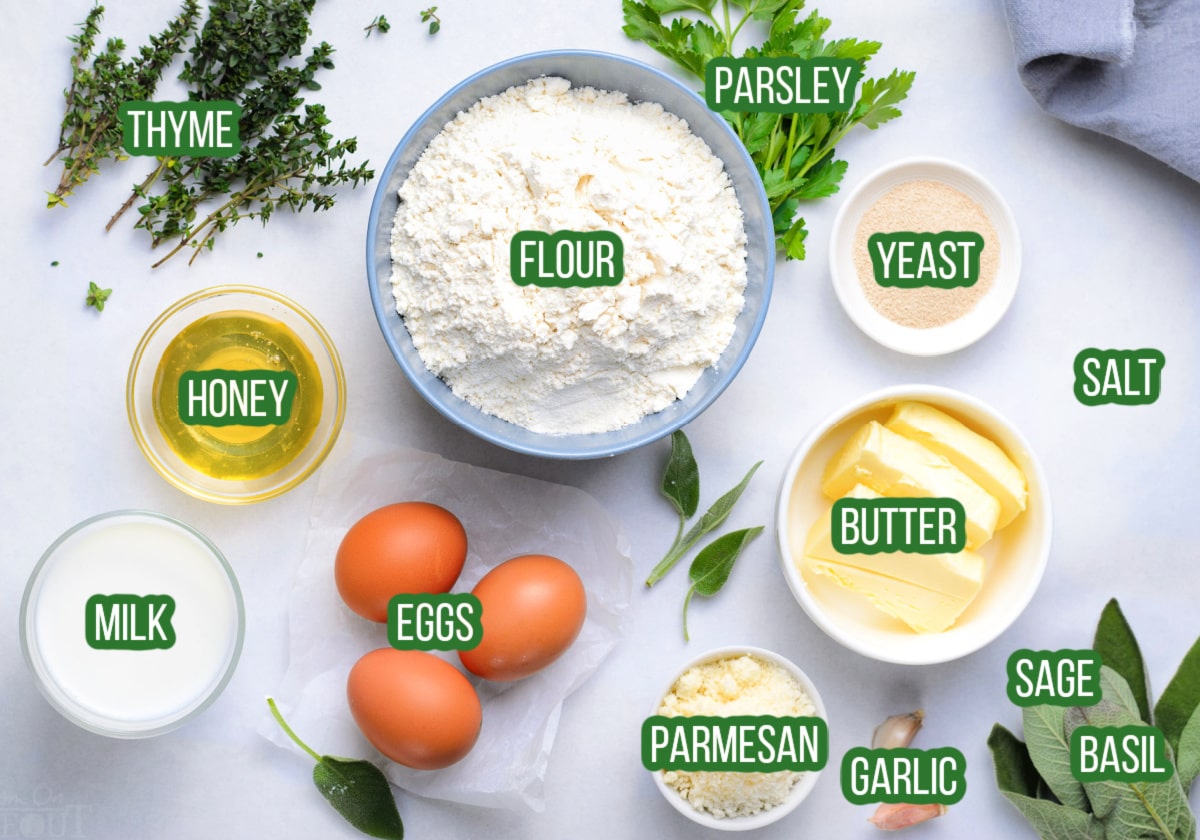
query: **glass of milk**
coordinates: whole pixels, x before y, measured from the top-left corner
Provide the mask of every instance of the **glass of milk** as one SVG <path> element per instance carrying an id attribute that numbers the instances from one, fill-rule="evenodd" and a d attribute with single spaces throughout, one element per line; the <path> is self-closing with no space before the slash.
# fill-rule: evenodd
<path id="1" fill-rule="evenodd" d="M 213 702 L 233 675 L 243 642 L 244 610 L 240 590 L 231 567 L 213 543 L 188 525 L 156 512 L 125 510 L 98 515 L 79 523 L 56 540 L 41 558 L 28 581 L 21 607 L 20 630 L 23 653 L 42 693 L 61 714 L 84 729 L 112 737 L 137 738 L 161 734 L 184 724 Z"/>

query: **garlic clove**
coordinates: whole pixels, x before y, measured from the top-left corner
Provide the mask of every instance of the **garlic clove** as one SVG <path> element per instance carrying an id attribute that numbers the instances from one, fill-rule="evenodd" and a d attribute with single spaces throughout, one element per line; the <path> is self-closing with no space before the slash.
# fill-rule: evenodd
<path id="1" fill-rule="evenodd" d="M 890 716 L 875 729 L 871 745 L 873 749 L 884 749 L 908 747 L 916 733 L 923 726 L 924 714 L 922 710 L 917 710 L 911 713 Z"/>
<path id="2" fill-rule="evenodd" d="M 909 804 L 892 804 L 884 803 L 879 806 L 874 814 L 868 821 L 881 830 L 898 830 L 910 827 L 944 815 L 948 810 L 947 806 L 940 804 L 913 805 Z"/>

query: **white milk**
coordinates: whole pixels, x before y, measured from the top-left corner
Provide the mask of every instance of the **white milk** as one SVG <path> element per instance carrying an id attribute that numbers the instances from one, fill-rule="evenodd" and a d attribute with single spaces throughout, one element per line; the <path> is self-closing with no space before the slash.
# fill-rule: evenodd
<path id="1" fill-rule="evenodd" d="M 122 512 L 96 518 L 69 533 L 48 555 L 31 580 L 21 624 L 30 661 L 50 701 L 69 718 L 94 731 L 123 736 L 152 735 L 178 724 L 213 697 L 229 676 L 241 646 L 242 602 L 232 572 L 211 546 L 181 524 L 148 512 Z M 98 650 L 88 645 L 85 634 L 85 607 L 91 595 L 170 595 L 176 603 L 172 618 L 176 641 L 170 648 L 146 650 Z"/>

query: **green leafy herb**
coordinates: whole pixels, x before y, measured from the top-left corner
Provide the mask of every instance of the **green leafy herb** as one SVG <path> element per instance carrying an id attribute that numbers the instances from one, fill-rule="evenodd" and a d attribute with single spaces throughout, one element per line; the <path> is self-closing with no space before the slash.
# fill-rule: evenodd
<path id="1" fill-rule="evenodd" d="M 52 260 L 50 264 L 51 267 L 58 267 L 60 263 L 59 262 L 58 260 Z"/>
<path id="2" fill-rule="evenodd" d="M 1101 670 L 1101 701 L 1092 706 L 1065 708 L 1045 705 L 1026 708 L 1023 713 L 1025 744 L 997 723 L 988 740 L 994 764 L 998 789 L 1026 818 L 1044 840 L 1195 840 L 1197 823 L 1188 805 L 1187 792 L 1200 771 L 1200 641 L 1191 649 L 1155 709 L 1153 721 L 1148 711 L 1151 707 L 1142 655 L 1133 633 L 1114 598 L 1104 609 L 1097 627 L 1094 645 L 1105 663 Z M 1167 760 L 1174 762 L 1177 771 L 1166 781 L 1132 783 L 1112 781 L 1079 783 L 1071 773 L 1070 736 L 1079 726 L 1114 727 L 1155 723 L 1162 729 L 1169 745 Z"/>
<path id="3" fill-rule="evenodd" d="M 1178 750 L 1183 729 L 1200 704 L 1200 638 L 1185 656 L 1172 680 L 1167 685 L 1154 709 L 1154 720 L 1173 749 Z"/>
<path id="4" fill-rule="evenodd" d="M 670 455 L 663 479 L 661 490 L 663 494 L 671 503 L 679 515 L 679 523 L 671 551 L 677 548 L 683 536 L 683 529 L 688 519 L 694 516 L 698 507 L 700 487 L 698 467 L 694 457 L 690 443 L 683 431 L 677 430 L 672 434 Z"/>
<path id="5" fill-rule="evenodd" d="M 428 23 L 428 30 L 430 35 L 435 35 L 440 31 L 441 23 L 436 13 L 438 8 L 436 5 L 420 11 L 420 19 L 422 23 Z"/>
<path id="6" fill-rule="evenodd" d="M 108 230 L 136 203 L 138 214 L 134 227 L 148 231 L 153 247 L 174 243 L 155 268 L 188 246 L 194 250 L 190 262 L 204 249 L 212 249 L 217 235 L 245 218 L 266 223 L 277 209 L 321 211 L 334 206 L 336 186 L 369 181 L 375 174 L 367 165 L 349 166 L 345 157 L 357 151 L 356 139 L 336 140 L 326 127 L 331 123 L 322 105 L 306 103 L 301 91 L 321 90 L 315 75 L 333 67 L 333 47 L 323 41 L 304 55 L 315 0 L 211 0 L 204 24 L 196 33 L 179 75 L 193 101 L 232 100 L 243 109 L 239 125 L 240 152 L 229 158 L 163 156 L 108 222 Z M 150 98 L 154 84 L 183 48 L 187 35 L 195 30 L 198 7 L 194 0 L 186 0 L 183 13 L 135 59 L 123 64 L 119 59 L 120 47 L 101 54 L 87 66 L 98 32 L 99 6 L 82 25 L 72 63 L 76 78 L 67 95 L 67 110 L 59 143 L 68 172 L 50 204 L 59 203 L 80 180 L 74 173 L 91 174 L 105 156 L 123 159 L 118 108 L 123 101 Z M 88 128 L 97 126 L 79 142 L 80 126 Z M 88 153 L 87 163 L 75 149 L 80 144 Z M 102 141 L 92 147 L 89 137 Z"/>
<path id="7" fill-rule="evenodd" d="M 692 582 L 684 601 L 683 610 L 683 627 L 685 641 L 689 640 L 687 625 L 688 606 L 694 594 L 699 594 L 706 597 L 711 597 L 721 590 L 728 579 L 734 565 L 744 548 L 764 530 L 762 525 L 725 534 L 717 538 L 698 553 L 689 570 L 689 576 Z"/>
<path id="8" fill-rule="evenodd" d="M 798 215 L 802 202 L 835 194 L 848 165 L 834 156 L 837 144 L 857 124 L 873 129 L 902 114 L 895 106 L 906 98 L 916 74 L 895 70 L 883 79 L 864 78 L 852 109 L 832 114 L 723 113 L 752 156 L 764 184 L 772 212 L 777 244 L 790 259 L 804 259 L 807 232 L 803 218 Z M 743 57 L 849 58 L 864 66 L 881 47 L 879 42 L 848 39 L 826 41 L 822 38 L 832 22 L 815 11 L 804 17 L 799 16 L 806 0 L 720 0 L 719 14 L 716 0 L 622 0 L 626 36 L 644 42 L 702 81 L 709 59 L 735 55 L 735 40 L 751 19 L 767 26 L 767 40 L 744 51 Z M 684 11 L 698 12 L 704 19 L 676 16 L 668 24 L 662 17 Z"/>
<path id="9" fill-rule="evenodd" d="M 366 37 L 370 37 L 373 31 L 377 30 L 380 34 L 387 33 L 391 27 L 385 15 L 380 14 L 367 25 L 364 29 L 366 33 Z"/>
<path id="10" fill-rule="evenodd" d="M 402 840 L 404 833 L 402 824 L 389 783 L 377 766 L 367 761 L 319 755 L 301 740 L 285 721 L 272 698 L 268 698 L 267 702 L 274 718 L 290 739 L 316 761 L 313 773 L 314 784 L 336 811 L 358 830 L 370 836 L 387 840 Z"/>
<path id="11" fill-rule="evenodd" d="M 103 311 L 105 307 L 106 302 L 112 294 L 112 289 L 102 289 L 94 282 L 89 282 L 89 286 L 86 298 L 86 306 L 93 307 L 98 311 Z"/>
<path id="12" fill-rule="evenodd" d="M 1093 642 L 1093 649 L 1100 654 L 1102 662 L 1112 668 L 1126 680 L 1136 699 L 1140 718 L 1146 721 L 1152 721 L 1148 696 L 1148 685 L 1143 658 L 1135 637 L 1115 598 L 1111 599 L 1103 609 Z"/>
<path id="13" fill-rule="evenodd" d="M 123 150 L 119 106 L 128 100 L 151 100 L 163 73 L 181 51 L 186 38 L 196 27 L 200 9 L 197 0 L 184 0 L 180 11 L 157 36 L 151 36 L 148 44 L 140 47 L 135 58 L 122 60 L 125 44 L 120 38 L 110 38 L 99 52 L 95 53 L 104 6 L 96 5 L 91 9 L 76 35 L 68 38 L 75 46 L 71 59 L 71 82 L 64 91 L 65 107 L 57 148 L 46 161 L 46 166 L 61 158 L 63 168 L 57 188 L 47 195 L 47 207 L 66 206 L 66 199 L 108 160 L 121 160 L 127 157 Z"/>
<path id="14" fill-rule="evenodd" d="M 664 558 L 655 566 L 646 580 L 646 585 L 651 586 L 657 582 L 703 537 L 721 525 L 729 515 L 762 462 L 760 461 L 751 467 L 740 483 L 717 500 L 685 534 L 677 536 Z M 699 484 L 698 468 L 694 472 L 694 485 L 689 487 L 687 475 L 691 469 L 687 463 L 691 455 L 691 448 L 682 432 L 676 432 L 683 440 L 677 443 L 677 437 L 672 437 L 672 453 L 663 483 L 663 491 L 681 516 L 680 531 L 687 517 L 694 513 L 698 504 Z M 681 482 L 679 491 L 668 489 L 668 483 L 673 483 L 676 478 Z M 690 505 L 691 514 L 687 514 L 686 505 Z M 691 501 L 694 493 L 696 502 Z"/>

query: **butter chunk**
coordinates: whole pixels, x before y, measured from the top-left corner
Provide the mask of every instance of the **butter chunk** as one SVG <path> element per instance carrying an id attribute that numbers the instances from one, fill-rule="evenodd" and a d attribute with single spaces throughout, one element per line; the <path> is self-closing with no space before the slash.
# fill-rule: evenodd
<path id="1" fill-rule="evenodd" d="M 886 427 L 945 458 L 998 500 L 1001 510 L 996 528 L 1003 528 L 1026 509 L 1027 497 L 1026 479 L 1022 472 L 996 443 L 973 431 L 956 419 L 931 406 L 916 402 L 904 402 L 897 405 Z"/>
<path id="2" fill-rule="evenodd" d="M 963 608 L 979 593 L 984 578 L 985 564 L 984 558 L 972 551 L 929 555 L 903 552 L 868 554 L 841 554 L 834 548 L 832 540 L 832 506 L 815 522 L 809 532 L 804 551 L 805 558 L 826 565 L 840 565 L 891 578 L 936 592 L 964 602 Z M 847 496 L 851 498 L 878 498 L 879 494 L 861 485 L 856 485 Z"/>
<path id="3" fill-rule="evenodd" d="M 946 459 L 921 445 L 886 428 L 876 421 L 871 421 L 852 437 L 827 466 L 821 490 L 828 498 L 837 499 L 849 493 L 855 484 L 861 484 L 887 497 L 953 498 L 962 503 L 966 514 L 967 548 L 974 550 L 988 541 L 995 530 L 1000 513 L 1000 503 L 979 485 Z"/>
<path id="4" fill-rule="evenodd" d="M 828 576 L 844 588 L 861 594 L 879 609 L 903 622 L 918 633 L 935 633 L 945 631 L 955 623 L 973 599 L 956 596 L 863 569 L 806 556 L 803 561 L 804 567 L 812 574 Z"/>

